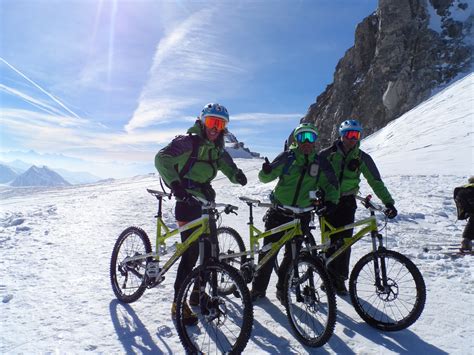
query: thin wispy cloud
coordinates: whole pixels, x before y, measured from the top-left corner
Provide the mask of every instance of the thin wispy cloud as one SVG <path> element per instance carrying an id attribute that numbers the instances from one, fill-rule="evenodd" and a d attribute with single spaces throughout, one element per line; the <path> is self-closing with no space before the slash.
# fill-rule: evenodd
<path id="1" fill-rule="evenodd" d="M 90 149 L 95 148 L 103 151 L 103 155 L 107 157 L 108 151 L 123 149 L 151 152 L 155 151 L 157 144 L 162 144 L 168 142 L 182 131 L 178 129 L 137 131 L 130 133 L 106 130 L 99 131 L 96 127 L 92 127 L 85 121 L 70 117 L 53 115 L 20 109 L 2 109 L 2 129 L 6 134 L 15 133 L 15 137 L 23 146 L 42 151 L 52 151 Z"/>
<path id="2" fill-rule="evenodd" d="M 160 40 L 155 53 L 148 82 L 142 91 L 138 106 L 125 128 L 129 132 L 135 129 L 145 127 L 182 116 L 185 109 L 194 105 L 201 106 L 227 89 L 229 83 L 245 71 L 236 59 L 224 53 L 221 48 L 225 45 L 225 39 L 219 31 L 220 27 L 216 21 L 219 17 L 219 6 L 213 6 L 193 13 L 178 25 L 166 36 Z"/>
<path id="3" fill-rule="evenodd" d="M 0 56 L 0 61 L 1 61 L 11 69 L 31 84 L 36 88 L 46 95 L 52 100 L 74 117 L 79 118 L 80 118 L 80 116 L 70 109 L 62 102 L 52 94 L 51 93 L 47 91 L 38 84 L 28 77 L 18 69 L 16 68 Z"/>
<path id="4" fill-rule="evenodd" d="M 13 88 L 7 86 L 3 84 L 0 84 L 0 91 L 5 93 L 16 97 L 21 99 L 21 100 L 26 102 L 43 111 L 52 115 L 60 115 L 63 113 L 56 108 L 41 100 L 35 98 L 25 93 Z"/>
<path id="5" fill-rule="evenodd" d="M 271 113 L 263 113 L 260 112 L 256 113 L 244 113 L 233 115 L 231 116 L 232 121 L 249 121 L 255 125 L 266 124 L 270 122 L 288 121 L 298 120 L 305 115 L 298 113 L 279 114 Z"/>

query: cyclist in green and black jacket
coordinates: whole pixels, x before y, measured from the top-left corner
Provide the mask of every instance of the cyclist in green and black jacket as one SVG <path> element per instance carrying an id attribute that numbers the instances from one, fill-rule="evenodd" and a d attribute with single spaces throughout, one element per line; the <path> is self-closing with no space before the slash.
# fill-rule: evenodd
<path id="1" fill-rule="evenodd" d="M 336 141 L 333 145 L 320 152 L 320 155 L 328 159 L 334 169 L 339 182 L 341 197 L 336 210 L 332 213 L 327 215 L 326 220 L 335 227 L 338 227 L 353 223 L 355 218 L 355 213 L 357 206 L 355 196 L 359 192 L 360 177 L 362 173 L 378 198 L 385 204 L 386 208 L 385 213 L 390 218 L 394 218 L 397 214 L 393 199 L 383 182 L 379 172 L 372 158 L 366 153 L 359 148 L 362 129 L 360 123 L 356 120 L 347 120 L 342 122 L 339 128 L 340 139 Z M 330 275 L 334 285 L 336 293 L 340 295 L 348 294 L 344 281 L 348 278 L 349 270 L 350 248 L 336 258 L 329 266 Z M 341 243 L 343 239 L 352 237 L 353 233 L 353 228 L 334 235 L 331 239 L 331 243 L 337 246 Z"/>
<path id="2" fill-rule="evenodd" d="M 175 217 L 180 227 L 189 222 L 201 217 L 201 207 L 192 196 L 197 196 L 213 202 L 216 194 L 210 183 L 216 176 L 218 170 L 222 171 L 232 183 L 244 185 L 248 182 L 244 173 L 236 166 L 231 157 L 224 149 L 224 135 L 229 119 L 228 111 L 224 106 L 214 103 L 210 103 L 205 106 L 194 126 L 187 130 L 188 136 L 177 136 L 172 142 L 157 153 L 155 159 L 155 165 L 161 177 L 171 189 L 177 200 L 175 208 Z M 199 253 L 198 244 L 195 243 L 184 253 L 180 261 L 174 286 L 174 301 L 185 278 L 192 270 L 196 263 Z M 184 317 L 187 324 L 191 325 L 197 323 L 197 317 L 186 304 L 184 311 Z M 189 303 L 195 305 L 199 304 L 199 293 L 197 289 L 192 292 Z M 183 242 L 191 235 L 194 229 L 181 233 L 181 238 Z M 172 314 L 175 318 L 176 305 L 173 301 Z M 206 255 L 210 255 L 209 248 L 206 248 Z"/>
<path id="3" fill-rule="evenodd" d="M 278 178 L 278 182 L 271 195 L 272 202 L 276 204 L 285 205 L 302 208 L 309 207 L 313 202 L 309 196 L 309 192 L 320 189 L 324 192 L 327 212 L 334 209 L 339 199 L 339 188 L 336 176 L 329 162 L 324 158 L 317 154 L 315 144 L 318 134 L 315 126 L 304 122 L 294 130 L 293 135 L 295 141 L 289 149 L 278 155 L 271 164 L 266 158 L 259 173 L 260 182 L 267 183 Z M 263 266 L 253 281 L 251 296 L 254 301 L 258 298 L 265 297 L 276 255 Z M 284 214 L 281 210 L 270 208 L 264 218 L 266 231 L 291 221 L 293 217 Z M 277 297 L 281 302 L 285 270 L 289 267 L 291 249 L 288 244 L 285 248 L 285 254 L 279 272 L 277 287 Z M 303 230 L 307 229 L 311 220 L 311 212 L 301 215 L 301 222 Z M 265 238 L 264 245 L 278 241 L 284 233 L 278 233 Z M 267 254 L 262 252 L 259 256 L 259 261 Z"/>

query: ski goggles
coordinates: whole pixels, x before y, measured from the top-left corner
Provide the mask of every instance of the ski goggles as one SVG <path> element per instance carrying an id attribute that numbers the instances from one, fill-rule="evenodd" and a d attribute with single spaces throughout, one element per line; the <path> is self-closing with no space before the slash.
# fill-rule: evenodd
<path id="1" fill-rule="evenodd" d="M 351 131 L 346 131 L 343 136 L 347 139 L 350 140 L 359 140 L 361 136 L 361 132 L 360 131 L 350 130 Z"/>
<path id="2" fill-rule="evenodd" d="M 223 130 L 226 128 L 227 122 L 221 118 L 212 116 L 206 116 L 204 120 L 204 123 L 206 127 L 210 129 L 214 128 L 219 131 Z"/>
<path id="3" fill-rule="evenodd" d="M 298 143 L 306 143 L 304 142 L 314 143 L 317 139 L 317 135 L 315 132 L 311 131 L 302 131 L 304 132 L 300 132 L 296 135 L 296 139 Z"/>

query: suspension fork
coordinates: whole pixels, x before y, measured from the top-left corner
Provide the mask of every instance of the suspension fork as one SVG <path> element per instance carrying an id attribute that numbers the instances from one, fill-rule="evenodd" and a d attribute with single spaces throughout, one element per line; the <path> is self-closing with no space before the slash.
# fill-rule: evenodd
<path id="1" fill-rule="evenodd" d="M 382 236 L 377 229 L 371 232 L 373 252 L 374 250 L 374 265 L 375 285 L 378 290 L 382 291 L 386 288 L 388 284 L 387 279 L 387 270 L 386 265 L 385 258 L 381 252 L 385 250 L 383 242 Z M 371 215 L 375 215 L 373 211 L 371 211 Z"/>
<path id="2" fill-rule="evenodd" d="M 218 260 L 218 254 L 217 229 L 214 211 L 207 211 L 209 215 L 208 224 L 208 230 L 209 234 L 204 234 L 199 237 L 199 259 L 200 267 L 208 263 L 210 259 L 215 261 Z M 203 314 L 208 314 L 209 305 L 205 303 L 206 300 L 204 296 L 206 285 L 209 281 L 211 292 L 211 298 L 214 298 L 218 296 L 218 277 L 217 272 L 212 272 L 206 271 L 202 267 L 198 277 L 200 307 Z M 210 255 L 206 255 L 206 239 L 210 246 Z"/>
<path id="3" fill-rule="evenodd" d="M 299 243 L 298 237 L 294 237 L 291 241 L 291 256 L 293 269 L 292 271 L 294 276 L 294 280 L 299 280 L 300 278 L 298 267 L 298 256 L 300 255 L 301 247 L 301 243 Z M 300 288 L 301 283 L 295 284 L 295 290 L 296 298 L 297 302 L 303 302 L 303 299 L 301 287 Z M 314 281 L 311 274 L 311 270 L 308 270 L 310 283 L 311 288 L 314 288 Z"/>

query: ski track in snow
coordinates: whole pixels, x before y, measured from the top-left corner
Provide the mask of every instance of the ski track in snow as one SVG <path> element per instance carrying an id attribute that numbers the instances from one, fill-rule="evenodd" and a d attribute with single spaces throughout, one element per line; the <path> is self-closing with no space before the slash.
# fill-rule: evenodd
<path id="1" fill-rule="evenodd" d="M 107 183 L 57 189 L 38 189 L 28 193 L 12 194 L 1 200 L 0 229 L 0 262 L 2 273 L 0 292 L 2 320 L 0 328 L 0 353 L 56 352 L 145 353 L 179 353 L 183 351 L 170 316 L 170 309 L 176 265 L 169 271 L 163 284 L 145 293 L 139 301 L 129 305 L 119 303 L 114 297 L 109 280 L 109 261 L 114 242 L 122 230 L 131 225 L 141 226 L 152 237 L 154 230 L 155 198 L 146 192 L 146 188 L 159 188 L 157 176 L 144 176 Z M 395 197 L 400 214 L 385 230 L 389 247 L 412 258 L 424 275 L 427 288 L 427 303 L 421 318 L 407 330 L 391 333 L 378 331 L 365 324 L 358 316 L 347 299 L 338 298 L 338 318 L 334 335 L 326 345 L 317 351 L 332 353 L 468 353 L 472 347 L 472 316 L 473 266 L 469 256 L 453 260 L 434 251 L 424 252 L 423 246 L 459 243 L 464 222 L 456 222 L 451 190 L 463 179 L 455 176 L 389 176 L 383 179 Z M 268 299 L 255 304 L 254 330 L 246 351 L 258 353 L 312 353 L 313 349 L 305 347 L 294 338 L 284 309 L 275 298 L 275 278 L 274 274 L 267 292 Z M 260 160 L 238 160 L 238 164 L 246 171 L 251 182 L 245 187 L 230 185 L 223 176 L 215 181 L 219 201 L 239 205 L 239 216 L 224 216 L 224 223 L 237 229 L 246 241 L 248 209 L 237 197 L 245 195 L 265 200 L 274 185 L 256 183 Z M 370 249 L 370 238 L 365 238 L 353 247 L 352 265 Z M 165 203 L 164 220 L 173 226 L 173 200 Z M 256 208 L 256 225 L 263 227 L 262 218 L 265 210 Z M 357 214 L 361 218 L 366 215 L 365 209 L 359 208 Z M 370 193 L 370 189 L 363 183 L 361 192 Z"/>

